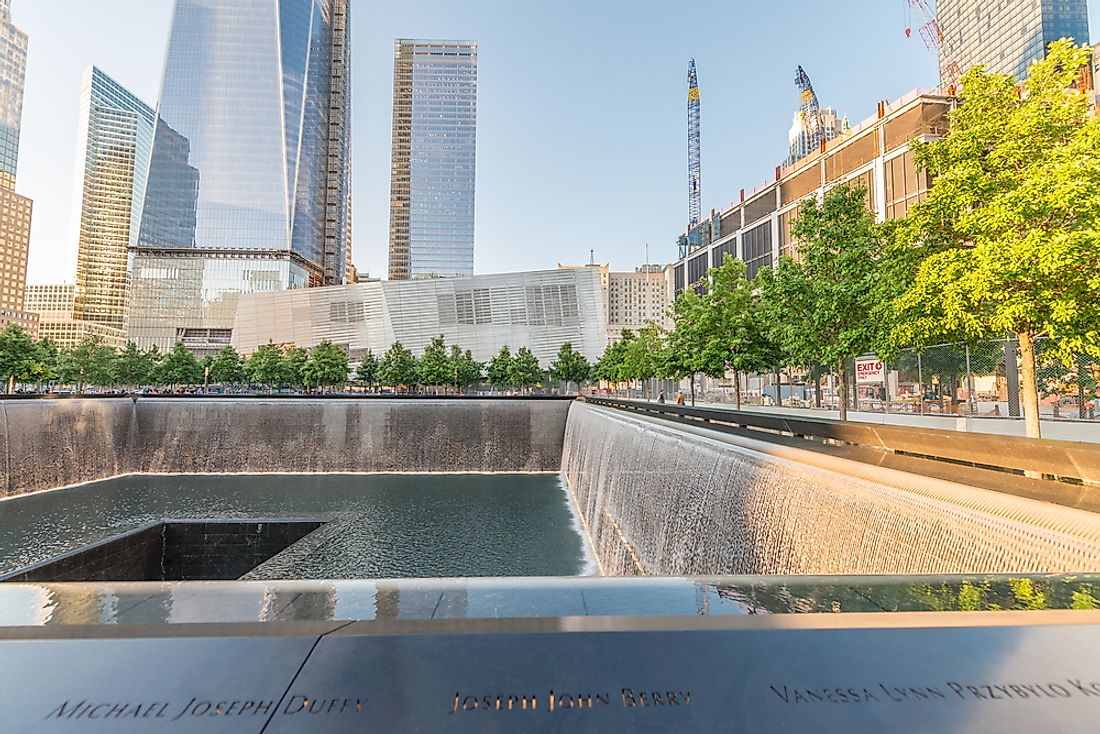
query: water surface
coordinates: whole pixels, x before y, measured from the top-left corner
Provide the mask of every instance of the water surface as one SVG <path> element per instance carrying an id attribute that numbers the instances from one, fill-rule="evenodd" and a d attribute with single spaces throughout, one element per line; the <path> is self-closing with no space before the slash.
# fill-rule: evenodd
<path id="1" fill-rule="evenodd" d="M 364 474 L 358 475 L 308 474 L 304 475 L 147 475 L 124 477 L 0 502 L 0 571 L 7 572 L 159 519 L 268 518 L 340 516 L 344 522 L 291 564 L 276 565 L 275 578 L 381 578 L 503 576 L 569 576 L 586 572 L 586 551 L 558 474 Z"/>

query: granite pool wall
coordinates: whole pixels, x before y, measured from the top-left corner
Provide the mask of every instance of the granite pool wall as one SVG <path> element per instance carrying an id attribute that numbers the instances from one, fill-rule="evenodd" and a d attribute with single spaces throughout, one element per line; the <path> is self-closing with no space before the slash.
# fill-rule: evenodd
<path id="1" fill-rule="evenodd" d="M 605 575 L 834 574 L 1071 573 L 1100 570 L 1100 515 L 1075 509 L 743 439 L 574 402 L 567 420 L 562 474 Z"/>
<path id="2" fill-rule="evenodd" d="M 569 401 L 510 399 L 315 399 L 151 398 L 119 398 L 0 401 L 0 458 L 6 470 L 0 496 L 10 496 L 130 473 L 277 472 L 511 472 L 559 470 Z"/>

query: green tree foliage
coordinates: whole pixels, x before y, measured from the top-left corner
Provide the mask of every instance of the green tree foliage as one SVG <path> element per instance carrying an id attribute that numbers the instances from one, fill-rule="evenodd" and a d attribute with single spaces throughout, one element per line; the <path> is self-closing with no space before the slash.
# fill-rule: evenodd
<path id="1" fill-rule="evenodd" d="M 423 385 L 438 387 L 453 383 L 453 371 L 449 362 L 443 335 L 439 335 L 431 340 L 418 362 L 417 368 L 418 382 Z"/>
<path id="2" fill-rule="evenodd" d="M 404 386 L 407 390 L 417 383 L 417 361 L 412 352 L 402 346 L 400 342 L 394 342 L 389 349 L 383 356 L 379 368 L 379 380 L 383 384 L 395 387 Z"/>
<path id="3" fill-rule="evenodd" d="M 115 350 L 105 345 L 100 335 L 90 335 L 82 339 L 74 348 L 62 354 L 62 380 L 75 384 L 88 384 L 98 386 L 104 386 L 112 384 L 114 380 L 114 362 L 116 358 Z"/>
<path id="4" fill-rule="evenodd" d="M 835 366 L 841 377 L 840 419 L 847 420 L 848 384 L 846 361 L 883 346 L 888 324 L 884 324 L 879 299 L 885 287 L 879 281 L 885 271 L 878 266 L 888 254 L 872 212 L 867 208 L 865 188 L 841 184 L 828 191 L 820 205 L 814 198 L 804 201 L 792 226 L 792 236 L 797 242 L 799 261 L 784 257 L 775 271 L 763 270 L 753 282 L 761 292 L 760 317 L 769 327 L 769 335 L 789 364 L 818 364 Z"/>
<path id="5" fill-rule="evenodd" d="M 339 346 L 327 340 L 323 340 L 315 346 L 303 368 L 304 383 L 308 386 L 319 386 L 324 387 L 344 384 L 348 377 L 348 357 L 346 352 Z"/>
<path id="6" fill-rule="evenodd" d="M 740 375 L 742 371 L 757 372 L 778 366 L 783 359 L 778 345 L 770 336 L 767 329 L 767 317 L 753 293 L 753 286 L 746 280 L 746 267 L 743 261 L 734 259 L 726 253 L 722 264 L 708 272 L 701 316 L 705 322 L 701 330 L 707 335 L 702 363 L 711 369 L 734 372 L 736 408 L 740 410 Z"/>
<path id="7" fill-rule="evenodd" d="M 604 353 L 593 367 L 592 376 L 596 378 L 616 385 L 633 379 L 627 375 L 628 353 L 636 336 L 631 329 L 623 329 L 620 334 L 619 339 L 609 344 L 605 349 Z"/>
<path id="8" fill-rule="evenodd" d="M 897 328 L 897 339 L 920 344 L 951 338 L 965 341 L 1014 334 L 1020 343 L 1022 395 L 1028 436 L 1040 436 L 1035 369 L 1035 342 L 1042 336 L 1057 337 L 1057 348 L 1068 365 L 1077 353 L 1100 354 L 1100 177 L 1100 118 L 1090 115 L 1087 94 L 1071 88 L 1090 53 L 1064 39 L 1051 45 L 1046 58 L 1032 65 L 1022 94 L 1011 77 L 974 68 L 962 77 L 959 108 L 951 113 L 951 132 L 938 142 L 914 144 L 915 161 L 936 179 L 927 199 L 912 210 L 904 233 L 910 241 L 922 243 L 930 255 L 921 263 L 912 286 L 896 303 L 903 316 Z"/>
<path id="9" fill-rule="evenodd" d="M 227 345 L 220 350 L 210 365 L 210 381 L 223 385 L 233 385 L 245 382 L 247 378 L 244 361 L 235 349 L 231 346 Z"/>
<path id="10" fill-rule="evenodd" d="M 280 379 L 281 371 L 282 353 L 281 349 L 273 344 L 269 343 L 258 347 L 248 359 L 245 368 L 248 379 L 252 382 L 268 386 L 274 386 Z"/>
<path id="11" fill-rule="evenodd" d="M 456 389 L 461 390 L 476 384 L 481 380 L 484 367 L 481 363 L 474 360 L 470 350 L 463 351 L 458 345 L 452 345 L 448 360 L 448 369 L 452 377 L 451 383 Z"/>
<path id="12" fill-rule="evenodd" d="M 379 382 L 379 360 L 369 349 L 362 359 L 356 371 L 356 380 L 366 385 L 368 389 L 373 389 L 375 385 Z"/>
<path id="13" fill-rule="evenodd" d="M 308 351 L 300 347 L 292 346 L 284 350 L 279 366 L 279 383 L 294 388 L 306 386 L 306 375 L 305 370 L 309 357 Z"/>
<path id="14" fill-rule="evenodd" d="M 674 328 L 667 338 L 664 360 L 664 373 L 679 380 L 690 379 L 691 403 L 695 404 L 695 377 L 701 373 L 716 378 L 725 374 L 725 363 L 714 350 L 709 348 L 714 336 L 711 332 L 713 324 L 709 311 L 707 299 L 691 287 L 682 292 L 673 304 L 672 317 Z"/>
<path id="15" fill-rule="evenodd" d="M 50 384 L 57 380 L 60 374 L 61 360 L 60 350 L 48 339 L 44 338 L 35 343 L 32 365 L 30 369 L 29 378 L 37 383 L 43 383 Z"/>
<path id="16" fill-rule="evenodd" d="M 522 389 L 530 389 L 540 384 L 543 376 L 537 359 L 528 347 L 523 346 L 518 349 L 512 361 L 511 368 L 510 384 Z"/>
<path id="17" fill-rule="evenodd" d="M 30 337 L 19 325 L 9 324 L 0 333 L 0 372 L 3 376 L 5 392 L 10 383 L 32 379 L 32 370 L 35 353 L 35 343 Z"/>
<path id="18" fill-rule="evenodd" d="M 490 361 L 487 367 L 487 375 L 489 384 L 496 388 L 506 387 L 515 384 L 512 380 L 513 378 L 513 365 L 514 359 L 507 344 L 503 345 L 500 350 Z"/>
<path id="19" fill-rule="evenodd" d="M 627 344 L 624 355 L 623 373 L 628 379 L 647 381 L 653 378 L 666 376 L 665 361 L 666 335 L 663 329 L 652 321 L 648 321 Z"/>
<path id="20" fill-rule="evenodd" d="M 119 353 L 114 362 L 114 381 L 120 384 L 133 387 L 152 384 L 155 380 L 155 374 L 157 365 L 152 352 L 139 350 L 134 342 L 129 341 Z"/>
<path id="21" fill-rule="evenodd" d="M 199 361 L 191 351 L 181 342 L 176 342 L 172 349 L 164 355 L 159 368 L 161 383 L 169 385 L 191 385 L 200 384 L 203 379 L 203 371 Z"/>
<path id="22" fill-rule="evenodd" d="M 550 371 L 552 378 L 565 383 L 567 391 L 571 383 L 577 383 L 579 389 L 581 383 L 589 378 L 592 368 L 586 357 L 575 350 L 570 342 L 566 342 L 560 347 L 555 359 L 551 364 Z"/>

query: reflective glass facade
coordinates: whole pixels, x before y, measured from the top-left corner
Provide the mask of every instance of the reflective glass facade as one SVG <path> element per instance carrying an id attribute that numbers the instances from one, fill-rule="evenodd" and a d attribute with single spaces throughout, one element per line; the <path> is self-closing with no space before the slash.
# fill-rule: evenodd
<path id="1" fill-rule="evenodd" d="M 348 134 L 349 91 L 349 0 L 177 0 L 154 135 L 144 207 L 131 272 L 130 333 L 142 344 L 167 346 L 193 329 L 229 329 L 233 314 L 220 307 L 231 293 L 272 287 L 287 288 L 343 282 L 349 244 L 348 208 L 350 171 Z M 172 260 L 179 282 L 157 276 L 143 284 L 144 273 L 162 273 L 164 268 L 147 266 L 163 257 Z M 158 293 L 158 287 L 179 290 L 177 294 Z M 183 255 L 201 260 L 184 266 Z"/>
<path id="2" fill-rule="evenodd" d="M 11 23 L 11 0 L 0 0 L 0 186 L 14 191 L 16 173 L 28 43 L 27 35 Z"/>
<path id="3" fill-rule="evenodd" d="M 975 65 L 984 65 L 988 71 L 1011 74 L 1021 81 L 1026 77 L 1028 65 L 1043 57 L 1049 44 L 1063 37 L 1073 38 L 1078 44 L 1087 43 L 1089 35 L 1088 25 L 1087 0 L 1014 0 L 996 3 L 985 0 L 939 0 L 936 4 L 939 23 L 955 61 L 963 73 Z M 945 75 L 946 56 L 941 53 L 941 76 Z"/>
<path id="4" fill-rule="evenodd" d="M 473 275 L 477 81 L 477 43 L 472 41 L 433 41 L 398 39 L 395 45 L 390 221 L 389 278 L 393 280 Z"/>
<path id="5" fill-rule="evenodd" d="M 15 193 L 16 175 L 28 40 L 26 34 L 11 23 L 10 0 L 0 0 L 0 312 L 22 312 L 23 304 L 32 210 L 32 201 Z"/>
<path id="6" fill-rule="evenodd" d="M 136 245 L 154 128 L 155 111 L 96 67 L 91 67 L 84 76 L 76 178 L 76 210 L 80 212 L 77 269 L 73 315 L 75 319 L 103 324 L 116 328 L 123 328 L 126 296 L 128 247 Z"/>

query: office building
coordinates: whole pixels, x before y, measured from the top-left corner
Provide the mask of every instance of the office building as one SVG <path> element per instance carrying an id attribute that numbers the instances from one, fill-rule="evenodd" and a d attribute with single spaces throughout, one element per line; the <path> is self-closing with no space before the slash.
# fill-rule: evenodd
<path id="1" fill-rule="evenodd" d="M 73 318 L 123 329 L 126 301 L 128 250 L 136 245 L 145 191 L 155 118 L 155 111 L 95 66 L 85 72 L 82 88 L 82 99 L 75 187 L 76 209 L 79 213 L 78 249 Z"/>
<path id="2" fill-rule="evenodd" d="M 557 264 L 559 270 L 589 269 L 598 272 L 604 311 L 607 315 L 607 336 L 609 342 L 619 340 L 624 329 L 636 331 L 651 322 L 667 328 L 671 326 L 668 312 L 671 306 L 671 281 L 664 266 L 648 264 L 626 272 L 611 271 L 608 264 L 591 263 L 578 266 Z"/>
<path id="3" fill-rule="evenodd" d="M 466 276 L 473 275 L 477 89 L 477 42 L 468 41 L 434 41 L 400 39 L 395 42 L 391 166 L 389 273 L 390 280 Z"/>
<path id="4" fill-rule="evenodd" d="M 762 268 L 774 266 L 781 255 L 797 256 L 797 248 L 790 229 L 803 199 L 822 196 L 831 187 L 844 182 L 863 186 L 867 192 L 867 203 L 879 221 L 904 217 L 911 206 L 925 199 L 931 183 L 927 173 L 917 169 L 910 144 L 913 139 L 928 141 L 948 133 L 948 114 L 955 98 L 934 93 L 915 91 L 893 103 L 879 102 L 877 114 L 826 144 L 825 151 L 808 156 L 791 167 L 776 169 L 776 179 L 750 194 L 742 191 L 738 201 L 719 211 L 715 211 L 692 231 L 679 236 L 679 247 L 688 253 L 671 266 L 673 297 L 700 282 L 709 268 L 720 265 L 726 254 L 745 262 L 747 278 L 753 278 Z M 699 243 L 687 248 L 686 242 Z"/>
<path id="5" fill-rule="evenodd" d="M 597 270 L 579 268 L 407 281 L 372 281 L 336 287 L 242 295 L 239 299 L 233 331 L 233 346 L 245 354 L 268 342 L 311 348 L 324 339 L 340 345 L 356 358 L 369 351 L 380 357 L 396 340 L 419 356 L 433 337 L 443 334 L 447 342 L 471 350 L 475 360 L 487 362 L 504 346 L 530 348 L 544 368 L 548 367 L 565 341 L 593 361 L 601 355 L 607 343 L 606 314 Z"/>
<path id="6" fill-rule="evenodd" d="M 1010 74 L 1022 81 L 1026 78 L 1028 65 L 1044 56 L 1048 45 L 1063 37 L 1073 38 L 1079 46 L 1089 41 L 1087 0 L 1011 0 L 1007 2 L 990 2 L 986 0 L 937 0 L 936 9 L 939 26 L 944 38 L 940 54 L 941 79 L 947 84 L 950 80 L 952 63 L 957 64 L 957 73 L 964 73 L 974 65 L 984 65 L 987 71 Z"/>
<path id="7" fill-rule="evenodd" d="M 60 349 L 71 349 L 90 336 L 98 336 L 104 345 L 117 349 L 125 346 L 126 334 L 122 329 L 101 323 L 74 318 L 74 309 L 78 299 L 78 290 L 75 284 L 33 284 L 26 287 L 25 310 L 35 315 L 38 337 L 49 340 Z"/>
<path id="8" fill-rule="evenodd" d="M 201 354 L 228 344 L 238 294 L 343 283 L 348 259 L 349 222 L 350 0 L 177 0 L 164 72 L 138 240 L 130 255 L 130 286 L 127 333 L 143 348 L 156 345 L 166 349 L 179 340 Z"/>
<path id="9" fill-rule="evenodd" d="M 11 22 L 11 0 L 0 0 L 0 327 L 12 323 L 28 328 L 33 328 L 34 319 L 23 311 L 32 210 L 31 200 L 16 193 L 16 178 L 28 41 L 28 36 Z"/>
<path id="10" fill-rule="evenodd" d="M 803 158 L 817 151 L 819 146 L 815 146 L 815 134 L 809 129 L 800 109 L 796 110 L 788 137 L 788 155 L 784 162 L 784 166 L 791 166 Z M 820 110 L 823 135 L 826 142 L 830 141 L 847 130 L 849 126 L 847 118 L 839 116 L 836 110 L 831 107 L 827 107 Z"/>

